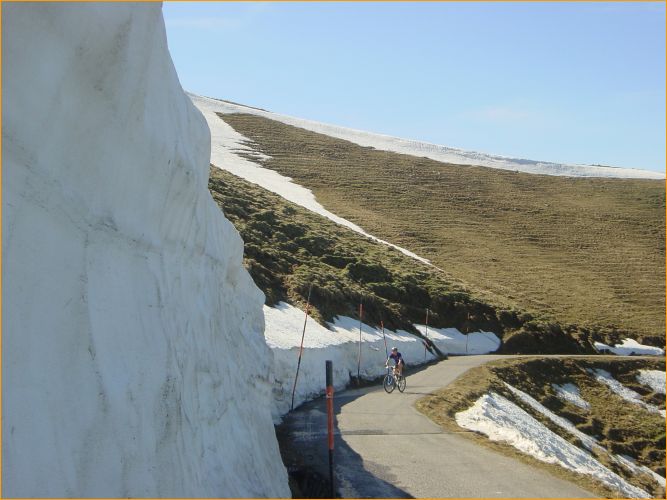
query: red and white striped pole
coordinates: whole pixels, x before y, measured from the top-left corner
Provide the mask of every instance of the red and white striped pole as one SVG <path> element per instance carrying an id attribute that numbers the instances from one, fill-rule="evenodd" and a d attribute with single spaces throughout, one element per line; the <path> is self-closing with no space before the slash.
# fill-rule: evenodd
<path id="1" fill-rule="evenodd" d="M 381 327 L 384 341 L 386 356 L 387 359 L 388 357 L 388 350 L 385 333 L 384 329 L 384 325 L 382 319 L 381 322 Z"/>

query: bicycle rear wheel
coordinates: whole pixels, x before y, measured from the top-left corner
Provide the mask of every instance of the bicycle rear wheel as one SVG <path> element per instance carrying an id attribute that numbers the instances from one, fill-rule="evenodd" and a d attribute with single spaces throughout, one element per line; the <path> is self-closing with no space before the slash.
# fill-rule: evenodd
<path id="1" fill-rule="evenodd" d="M 391 393 L 394 389 L 396 385 L 394 377 L 390 374 L 388 374 L 384 377 L 383 384 L 384 389 L 387 393 Z"/>
<path id="2" fill-rule="evenodd" d="M 406 379 L 404 376 L 400 376 L 397 381 L 397 385 L 399 390 L 401 393 L 405 390 L 406 386 Z"/>

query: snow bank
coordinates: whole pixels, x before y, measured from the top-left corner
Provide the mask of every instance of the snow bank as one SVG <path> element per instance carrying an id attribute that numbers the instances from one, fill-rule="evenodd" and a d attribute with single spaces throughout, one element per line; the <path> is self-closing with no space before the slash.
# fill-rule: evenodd
<path id="1" fill-rule="evenodd" d="M 632 485 L 603 465 L 587 452 L 573 445 L 549 429 L 518 406 L 498 394 L 491 392 L 478 399 L 472 407 L 455 415 L 456 421 L 461 427 L 488 435 L 491 440 L 507 442 L 522 452 L 530 455 L 543 462 L 556 464 L 578 473 L 592 476 L 609 486 L 618 490 L 624 497 L 637 498 L 650 498 L 649 494 L 643 490 Z"/>
<path id="2" fill-rule="evenodd" d="M 626 356 L 633 355 L 651 355 L 662 356 L 666 353 L 663 349 L 656 347 L 643 345 L 632 339 L 626 338 L 622 344 L 616 344 L 613 348 L 601 342 L 595 342 L 594 346 L 599 352 L 608 351 L 618 355 L 622 355 Z"/>
<path id="3" fill-rule="evenodd" d="M 577 386 L 571 383 L 567 383 L 562 385 L 552 384 L 553 388 L 556 392 L 557 397 L 564 401 L 568 402 L 586 410 L 590 410 L 590 404 L 581 397 L 579 389 Z"/>
<path id="4" fill-rule="evenodd" d="M 228 108 L 225 102 L 189 94 L 192 101 L 202 113 L 207 121 L 211 132 L 211 164 L 281 196 L 285 199 L 323 216 L 338 224 L 349 228 L 373 240 L 397 249 L 404 254 L 421 262 L 429 264 L 428 260 L 410 251 L 369 234 L 359 226 L 325 209 L 316 199 L 312 191 L 292 181 L 292 179 L 270 169 L 265 168 L 259 163 L 243 158 L 240 154 L 251 155 L 259 160 L 269 158 L 264 154 L 254 151 L 245 144 L 249 140 L 239 133 L 217 116 L 217 112 L 228 112 Z"/>
<path id="5" fill-rule="evenodd" d="M 606 385 L 615 393 L 625 400 L 638 405 L 642 406 L 652 413 L 659 413 L 664 417 L 666 416 L 666 412 L 651 404 L 644 402 L 640 394 L 626 387 L 618 381 L 608 372 L 602 369 L 588 370 L 592 374 L 593 374 L 597 381 Z"/>
<path id="6" fill-rule="evenodd" d="M 359 320 L 348 317 L 336 317 L 327 329 L 310 318 L 307 322 L 302 359 L 295 397 L 295 407 L 301 403 L 322 394 L 325 386 L 325 359 L 333 360 L 334 378 L 337 390 L 343 388 L 357 372 L 359 353 Z M 296 307 L 283 302 L 274 307 L 264 307 L 266 326 L 265 334 L 267 343 L 274 352 L 276 378 L 274 390 L 276 409 L 274 416 L 277 420 L 290 409 L 292 392 L 304 323 L 305 313 Z M 410 367 L 434 359 L 433 355 L 425 351 L 421 339 L 407 332 L 400 330 L 396 332 L 385 329 L 386 345 L 381 331 L 362 323 L 361 328 L 361 356 L 360 377 L 367 379 L 373 379 L 383 374 L 387 351 L 396 346 L 404 357 L 408 376 Z M 443 352 L 460 353 L 464 335 L 454 328 L 437 330 L 429 328 L 429 337 Z M 492 332 L 470 333 L 469 351 L 480 354 L 496 351 L 501 342 Z M 421 330 L 426 327 L 416 325 Z"/>
<path id="7" fill-rule="evenodd" d="M 242 266 L 242 240 L 208 194 L 209 135 L 205 121 L 182 91 L 168 52 L 160 4 L 115 4 L 18 3 L 3 5 L 3 286 L 3 497 L 152 497 L 289 496 L 286 471 L 281 461 L 271 418 L 271 354 L 263 339 L 262 295 Z"/>
<path id="8" fill-rule="evenodd" d="M 665 179 L 665 173 L 638 169 L 555 163 L 522 159 L 469 151 L 412 140 L 378 134 L 287 116 L 232 103 L 189 94 L 195 103 L 210 103 L 223 113 L 247 113 L 257 115 L 311 131 L 352 142 L 356 144 L 381 150 L 429 158 L 437 161 L 462 165 L 472 165 L 537 174 L 560 176 Z"/>
<path id="9" fill-rule="evenodd" d="M 656 393 L 665 394 L 666 392 L 666 373 L 662 371 L 656 370 L 640 370 L 637 376 L 637 379 L 640 383 L 649 387 Z"/>
<path id="10" fill-rule="evenodd" d="M 428 328 L 424 325 L 414 325 L 423 335 L 427 336 L 437 344 L 445 346 L 448 353 L 454 355 L 470 355 L 485 354 L 499 350 L 502 341 L 492 332 L 473 332 L 466 334 L 461 333 L 457 328 L 434 328 L 429 326 Z"/>

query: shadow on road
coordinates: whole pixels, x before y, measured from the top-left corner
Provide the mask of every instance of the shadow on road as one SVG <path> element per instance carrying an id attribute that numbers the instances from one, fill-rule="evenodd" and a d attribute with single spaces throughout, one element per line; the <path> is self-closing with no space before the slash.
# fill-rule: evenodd
<path id="1" fill-rule="evenodd" d="M 326 400 L 323 396 L 299 407 L 285 416 L 282 423 L 275 427 L 283 461 L 290 475 L 290 484 L 294 498 L 329 498 L 329 487 Z M 382 470 L 384 477 L 390 476 L 381 465 L 363 461 L 360 455 L 350 448 L 342 438 L 337 423 L 337 418 L 343 406 L 372 390 L 377 390 L 378 382 L 373 385 L 366 383 L 364 387 L 357 389 L 352 387 L 334 399 L 334 411 L 336 416 L 334 435 L 334 468 L 336 496 L 343 498 L 413 498 L 411 495 L 375 475 Z"/>

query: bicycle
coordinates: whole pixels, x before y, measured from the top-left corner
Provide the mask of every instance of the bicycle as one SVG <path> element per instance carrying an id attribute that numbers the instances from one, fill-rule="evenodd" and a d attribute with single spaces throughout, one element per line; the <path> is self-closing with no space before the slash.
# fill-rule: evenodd
<path id="1" fill-rule="evenodd" d="M 396 373 L 396 367 L 386 367 L 387 373 L 383 380 L 383 385 L 384 389 L 387 393 L 391 393 L 397 387 L 401 393 L 405 390 L 406 386 L 406 380 L 404 376 Z"/>

